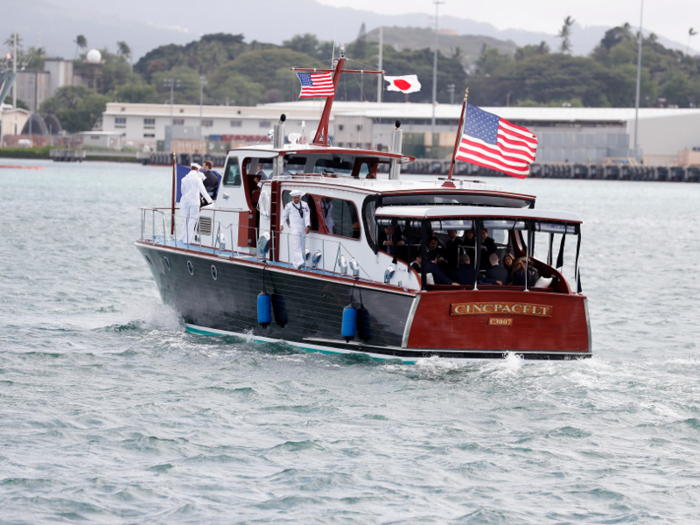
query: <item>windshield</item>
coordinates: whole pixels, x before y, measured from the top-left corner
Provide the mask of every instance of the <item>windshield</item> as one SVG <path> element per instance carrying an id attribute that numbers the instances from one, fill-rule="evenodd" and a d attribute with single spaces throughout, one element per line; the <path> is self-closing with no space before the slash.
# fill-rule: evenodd
<path id="1" fill-rule="evenodd" d="M 484 195 L 463 193 L 455 194 L 422 194 L 400 195 L 386 195 L 382 197 L 382 206 L 399 205 L 480 205 L 513 208 L 521 208 L 530 207 L 534 202 L 534 200 L 520 198 L 500 195 Z"/>

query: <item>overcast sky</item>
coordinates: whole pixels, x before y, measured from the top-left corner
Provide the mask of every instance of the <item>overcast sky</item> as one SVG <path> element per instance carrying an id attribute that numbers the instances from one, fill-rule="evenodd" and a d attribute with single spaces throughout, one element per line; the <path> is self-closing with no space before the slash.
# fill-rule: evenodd
<path id="1" fill-rule="evenodd" d="M 583 26 L 617 26 L 627 21 L 635 27 L 639 24 L 640 0 L 579 0 L 574 2 L 558 0 L 445 0 L 444 5 L 440 5 L 440 13 L 492 24 L 500 30 L 514 28 L 546 32 L 552 34 L 557 32 L 566 16 L 571 16 Z M 687 44 L 689 28 L 693 27 L 700 33 L 700 0 L 645 0 L 644 5 L 644 29 Z M 402 14 L 418 12 L 426 12 L 426 19 L 436 11 L 432 0 L 318 0 L 322 4 L 366 10 L 384 14 Z M 694 39 L 700 40 L 700 34 Z M 693 41 L 697 48 L 699 43 Z"/>

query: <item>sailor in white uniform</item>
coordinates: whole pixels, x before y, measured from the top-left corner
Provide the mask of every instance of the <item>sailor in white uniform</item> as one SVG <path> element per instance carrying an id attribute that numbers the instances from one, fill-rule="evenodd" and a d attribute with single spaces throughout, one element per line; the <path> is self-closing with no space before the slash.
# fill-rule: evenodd
<path id="1" fill-rule="evenodd" d="M 289 241 L 291 244 L 291 254 L 294 267 L 301 268 L 304 264 L 304 254 L 305 236 L 310 232 L 310 211 L 307 203 L 301 201 L 302 192 L 296 190 L 291 192 L 292 201 L 287 204 L 284 209 L 282 214 L 281 221 L 283 229 L 285 224 L 288 225 Z"/>
<path id="2" fill-rule="evenodd" d="M 195 241 L 195 228 L 199 216 L 200 204 L 199 196 L 204 197 L 208 204 L 212 204 L 212 199 L 208 194 L 204 186 L 203 181 L 207 177 L 198 171 L 202 168 L 198 164 L 192 163 L 190 172 L 181 180 L 181 197 L 180 202 L 181 212 L 185 219 L 185 223 L 179 239 L 182 243 L 190 244 Z"/>

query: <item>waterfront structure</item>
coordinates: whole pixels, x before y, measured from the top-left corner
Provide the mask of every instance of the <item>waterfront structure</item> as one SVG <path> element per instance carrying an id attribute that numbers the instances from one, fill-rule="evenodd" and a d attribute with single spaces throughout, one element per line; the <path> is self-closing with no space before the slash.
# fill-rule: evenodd
<path id="1" fill-rule="evenodd" d="M 639 109 L 639 151 L 634 150 L 630 140 L 634 125 L 634 108 L 562 108 L 498 107 L 484 109 L 535 132 L 540 141 L 537 162 L 566 162 L 589 163 L 601 162 L 608 158 L 636 158 L 646 164 L 675 164 L 679 151 L 700 147 L 700 109 L 656 108 Z M 459 106 L 437 105 L 435 133 L 431 135 L 432 105 L 365 102 L 335 102 L 334 113 L 329 122 L 329 131 L 334 145 L 348 148 L 387 149 L 395 120 L 400 120 L 405 134 L 404 153 L 430 158 L 447 157 L 449 146 L 453 143 L 459 119 Z M 287 132 L 301 133 L 303 121 L 307 137 L 315 131 L 322 103 L 317 101 L 299 101 L 247 106 L 203 106 L 201 137 L 228 138 L 228 142 L 239 144 L 265 141 L 275 119 L 282 111 L 288 116 Z M 165 104 L 108 103 L 103 116 L 103 130 L 108 131 L 123 131 L 127 144 L 139 147 L 146 145 L 156 149 L 157 141 L 166 139 L 166 126 L 170 125 L 170 106 Z M 174 126 L 199 126 L 201 108 L 197 105 L 174 105 Z M 415 151 L 408 150 L 415 145 Z"/>
<path id="2" fill-rule="evenodd" d="M 45 71 L 49 72 L 49 97 L 53 97 L 59 87 L 82 84 L 79 76 L 77 80 L 74 75 L 73 61 L 56 58 L 45 58 L 44 72 Z"/>
<path id="3" fill-rule="evenodd" d="M 18 73 L 15 82 L 15 87 L 18 99 L 24 102 L 32 113 L 36 113 L 44 100 L 50 97 L 51 87 L 51 76 L 48 71 L 40 70 L 23 70 Z"/>
<path id="4" fill-rule="evenodd" d="M 28 121 L 31 113 L 27 110 L 22 108 L 14 109 L 10 104 L 0 104 L 0 146 L 5 145 L 4 137 L 7 135 L 19 135 Z"/>

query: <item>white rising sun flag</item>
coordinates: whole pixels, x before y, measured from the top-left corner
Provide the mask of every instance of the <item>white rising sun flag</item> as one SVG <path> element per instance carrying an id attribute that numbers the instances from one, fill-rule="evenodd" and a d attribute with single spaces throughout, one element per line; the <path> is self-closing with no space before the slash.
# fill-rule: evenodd
<path id="1" fill-rule="evenodd" d="M 526 178 L 530 172 L 530 166 L 535 160 L 538 143 L 535 134 L 523 127 L 514 125 L 506 120 L 467 103 L 461 141 L 455 155 L 455 159 L 502 172 L 518 178 Z"/>
<path id="2" fill-rule="evenodd" d="M 406 75 L 404 76 L 384 76 L 385 81 L 389 82 L 389 85 L 386 87 L 387 91 L 393 91 L 402 92 L 407 94 L 420 91 L 421 85 L 416 75 Z"/>

